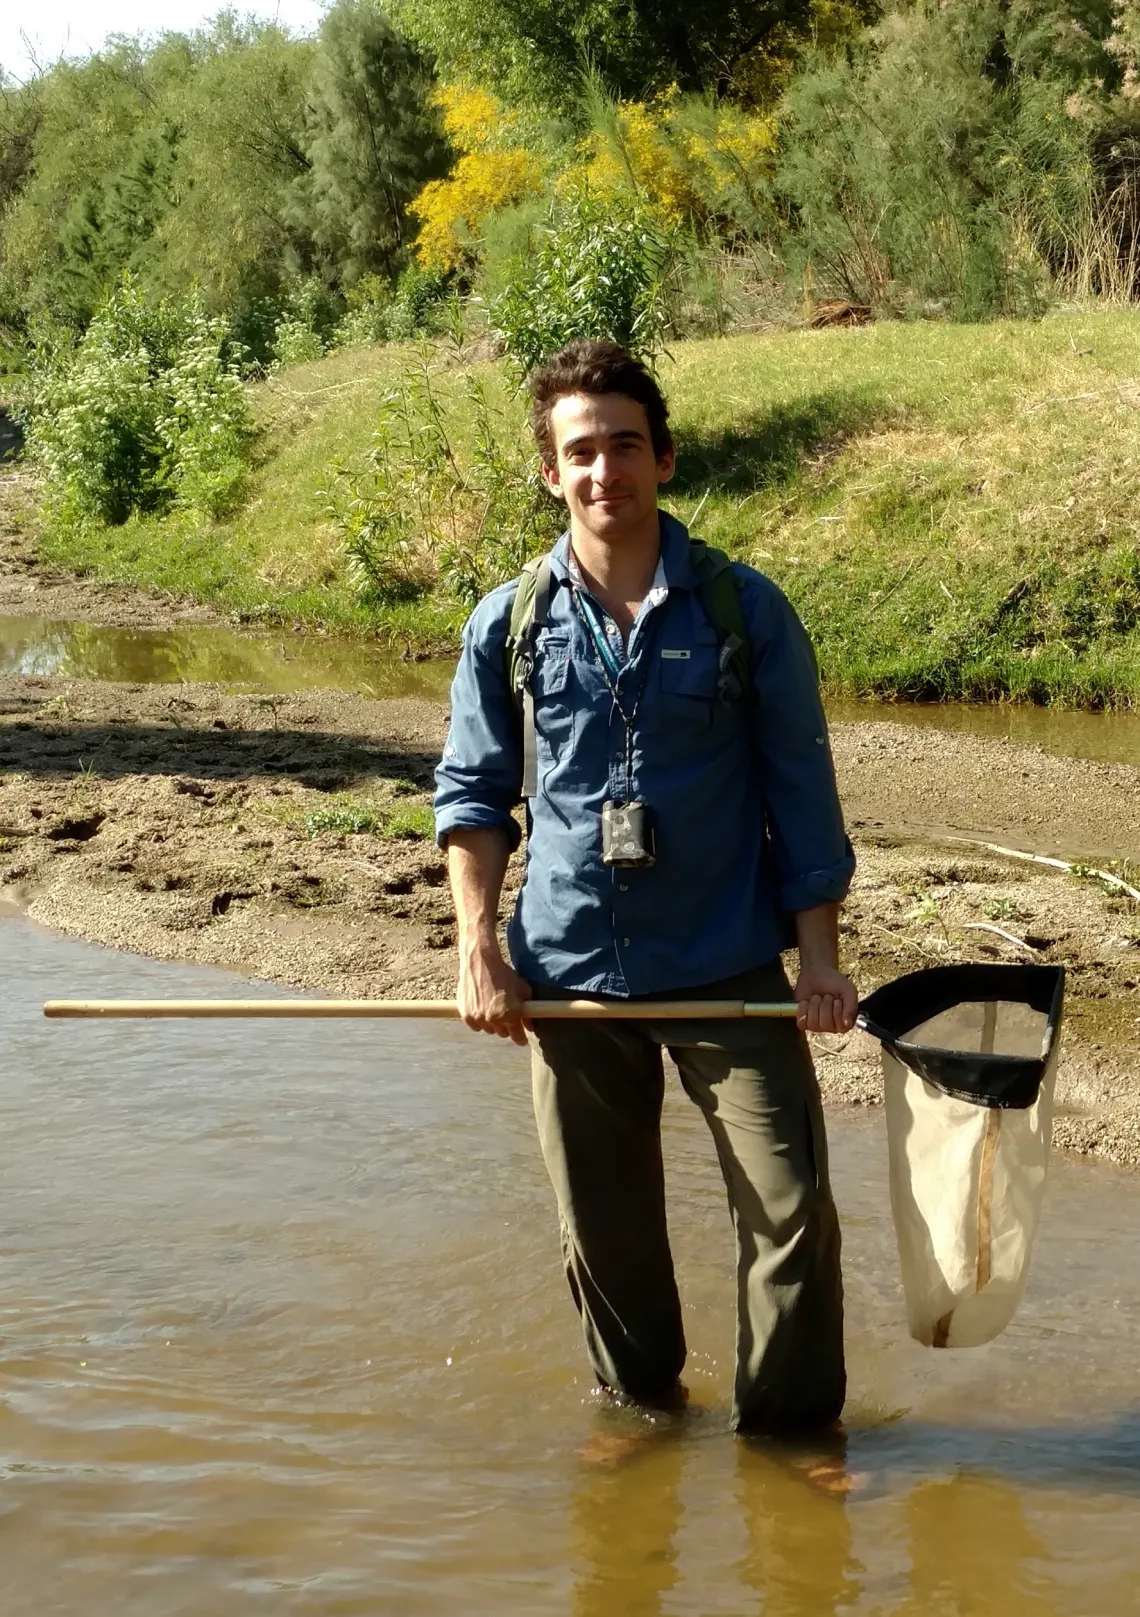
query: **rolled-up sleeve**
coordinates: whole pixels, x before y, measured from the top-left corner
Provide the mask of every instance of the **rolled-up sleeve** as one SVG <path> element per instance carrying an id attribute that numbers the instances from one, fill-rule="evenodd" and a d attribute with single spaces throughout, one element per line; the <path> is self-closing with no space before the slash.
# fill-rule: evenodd
<path id="1" fill-rule="evenodd" d="M 777 587 L 765 579 L 757 582 L 744 604 L 749 620 L 755 683 L 754 721 L 774 878 L 780 907 L 790 913 L 845 898 L 855 869 L 855 856 L 844 828 L 813 649 L 795 610 Z"/>
<path id="2" fill-rule="evenodd" d="M 511 812 L 521 797 L 522 741 L 520 719 L 509 689 L 505 660 L 505 645 L 513 586 L 502 586 L 479 604 L 466 625 L 458 668 L 451 689 L 451 724 L 441 760 L 436 770 L 435 821 L 437 843 L 445 848 L 449 833 L 458 829 L 499 828 L 507 835 L 512 851 L 518 846 L 522 833 Z"/>

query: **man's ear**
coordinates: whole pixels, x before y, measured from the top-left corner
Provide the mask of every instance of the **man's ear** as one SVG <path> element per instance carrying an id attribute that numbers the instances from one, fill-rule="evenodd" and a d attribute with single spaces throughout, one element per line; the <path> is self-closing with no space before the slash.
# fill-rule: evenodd
<path id="1" fill-rule="evenodd" d="M 658 482 L 662 484 L 670 482 L 674 476 L 676 461 L 676 455 L 675 448 L 671 446 L 657 459 Z"/>
<path id="2" fill-rule="evenodd" d="M 541 465 L 541 474 L 548 491 L 557 499 L 564 501 L 565 497 L 557 466 L 550 466 L 544 460 Z"/>

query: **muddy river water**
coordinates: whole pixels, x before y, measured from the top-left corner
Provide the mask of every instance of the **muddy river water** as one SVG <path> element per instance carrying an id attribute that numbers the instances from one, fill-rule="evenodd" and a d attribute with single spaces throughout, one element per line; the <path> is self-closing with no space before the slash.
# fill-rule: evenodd
<path id="1" fill-rule="evenodd" d="M 409 661 L 383 647 L 362 640 L 308 633 L 252 633 L 213 625 L 189 624 L 167 629 L 128 629 L 33 617 L 0 615 L 0 673 L 152 683 L 209 682 L 252 687 L 273 694 L 332 687 L 368 697 L 447 698 L 453 660 Z M 1036 745 L 1058 754 L 1134 764 L 1140 762 L 1140 713 L 1091 713 L 1018 704 L 879 703 L 834 698 L 828 705 L 832 720 L 876 719 L 964 732 Z"/>
<path id="2" fill-rule="evenodd" d="M 600 1617 L 816 1617 L 843 1612 L 878 1617 L 1122 1617 L 1140 1604 L 1139 1175 L 1055 1159 L 1027 1301 L 1010 1332 L 986 1349 L 934 1355 L 906 1339 L 887 1204 L 882 1116 L 876 1111 L 831 1114 L 836 1186 L 846 1237 L 851 1386 L 849 1467 L 860 1485 L 844 1502 L 818 1494 L 780 1455 L 728 1435 L 732 1295 L 730 1233 L 710 1144 L 694 1111 L 673 1093 L 666 1118 L 672 1221 L 690 1334 L 691 1411 L 653 1425 L 603 1407 L 590 1390 L 571 1306 L 563 1290 L 550 1197 L 534 1138 L 524 1055 L 446 1025 L 287 1023 L 48 1024 L 38 1012 L 45 996 L 277 993 L 212 971 L 148 961 L 57 938 L 12 915 L 0 921 L 0 1610 L 105 1617 L 251 1617 L 254 1613 Z M 578 1451 L 614 1431 L 645 1439 L 621 1465 L 596 1466 Z"/>

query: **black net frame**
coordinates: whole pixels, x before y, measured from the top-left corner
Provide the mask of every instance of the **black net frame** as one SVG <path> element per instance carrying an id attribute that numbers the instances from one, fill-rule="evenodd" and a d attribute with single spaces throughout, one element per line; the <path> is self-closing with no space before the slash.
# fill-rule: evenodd
<path id="1" fill-rule="evenodd" d="M 949 1096 L 989 1108 L 1026 1109 L 1034 1104 L 1062 1023 L 1065 974 L 1062 966 L 1036 965 L 966 964 L 941 966 L 910 973 L 879 988 L 861 1002 L 856 1025 L 882 1042 L 906 1067 Z M 1040 1054 L 1032 1057 L 941 1048 L 909 1039 L 909 1033 L 960 1004 L 1022 1004 L 1046 1018 Z"/>

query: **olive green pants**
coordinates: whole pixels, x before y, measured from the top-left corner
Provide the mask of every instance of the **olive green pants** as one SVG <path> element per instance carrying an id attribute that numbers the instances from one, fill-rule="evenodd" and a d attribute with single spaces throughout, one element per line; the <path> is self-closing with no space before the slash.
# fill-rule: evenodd
<path id="1" fill-rule="evenodd" d="M 668 1400 L 687 1355 L 667 1230 L 660 1128 L 664 1086 L 662 1049 L 670 1051 L 688 1096 L 702 1109 L 716 1147 L 737 1239 L 738 1324 L 733 1426 L 741 1430 L 784 1434 L 824 1426 L 839 1417 L 845 1395 L 839 1226 L 828 1179 L 826 1144 L 819 1092 L 805 1038 L 790 1020 L 689 1021 L 554 1021 L 537 1022 L 531 1033 L 534 1103 L 542 1150 L 558 1200 L 566 1271 L 594 1370 L 602 1383 L 646 1403 Z M 780 1001 L 792 997 L 779 961 L 722 982 L 667 997 Z M 542 998 L 559 992 L 542 986 Z"/>

